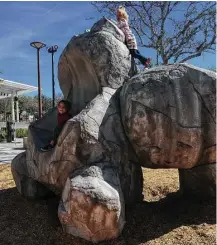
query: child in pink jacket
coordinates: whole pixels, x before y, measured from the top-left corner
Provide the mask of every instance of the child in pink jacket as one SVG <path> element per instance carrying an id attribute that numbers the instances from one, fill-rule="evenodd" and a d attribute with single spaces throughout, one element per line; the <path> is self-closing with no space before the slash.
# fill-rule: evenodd
<path id="1" fill-rule="evenodd" d="M 121 29 L 125 36 L 127 47 L 129 48 L 130 54 L 131 54 L 133 58 L 135 58 L 139 59 L 142 64 L 146 67 L 148 67 L 150 64 L 151 60 L 150 58 L 146 58 L 140 54 L 140 53 L 137 48 L 137 44 L 136 39 L 131 30 L 130 29 L 128 22 L 128 16 L 126 12 L 124 7 L 120 6 L 117 11 L 117 19 L 118 23 L 117 25 L 119 29 Z"/>

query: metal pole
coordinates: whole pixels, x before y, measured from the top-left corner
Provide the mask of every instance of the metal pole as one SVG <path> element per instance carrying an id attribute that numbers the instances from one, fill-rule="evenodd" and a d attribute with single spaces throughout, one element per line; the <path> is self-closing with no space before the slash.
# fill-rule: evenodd
<path id="1" fill-rule="evenodd" d="M 55 106 L 55 88 L 54 73 L 54 52 L 52 52 L 52 90 L 53 104 L 53 109 Z"/>
<path id="2" fill-rule="evenodd" d="M 47 49 L 49 54 L 50 52 L 52 56 L 52 106 L 54 109 L 55 105 L 55 87 L 54 72 L 54 53 L 57 51 L 58 47 L 59 46 L 56 45 L 52 46 Z"/>
<path id="3" fill-rule="evenodd" d="M 16 104 L 16 121 L 19 122 L 19 101 L 17 99 Z"/>
<path id="4" fill-rule="evenodd" d="M 41 93 L 41 89 L 40 74 L 40 50 L 41 49 L 37 48 L 37 58 L 38 74 L 38 100 L 39 114 L 39 118 L 43 117 L 42 116 L 42 106 Z"/>
<path id="5" fill-rule="evenodd" d="M 15 121 L 15 116 L 14 103 L 14 92 L 12 92 L 11 95 L 11 117 L 13 124 Z"/>

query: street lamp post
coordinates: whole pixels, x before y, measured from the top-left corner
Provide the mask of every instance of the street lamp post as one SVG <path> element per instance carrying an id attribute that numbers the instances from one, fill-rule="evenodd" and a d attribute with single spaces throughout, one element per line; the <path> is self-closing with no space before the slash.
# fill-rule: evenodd
<path id="1" fill-rule="evenodd" d="M 52 46 L 47 49 L 49 54 L 50 52 L 52 56 L 52 99 L 53 99 L 52 103 L 53 109 L 55 106 L 55 88 L 54 73 L 54 53 L 57 51 L 58 47 L 59 46 L 56 45 Z"/>
<path id="2" fill-rule="evenodd" d="M 41 42 L 35 41 L 37 42 L 32 42 L 31 41 L 30 46 L 32 46 L 32 47 L 37 49 L 37 62 L 38 78 L 38 102 L 39 114 L 39 118 L 43 117 L 42 116 L 42 104 L 41 89 L 40 72 L 40 49 L 46 46 L 47 45 Z"/>

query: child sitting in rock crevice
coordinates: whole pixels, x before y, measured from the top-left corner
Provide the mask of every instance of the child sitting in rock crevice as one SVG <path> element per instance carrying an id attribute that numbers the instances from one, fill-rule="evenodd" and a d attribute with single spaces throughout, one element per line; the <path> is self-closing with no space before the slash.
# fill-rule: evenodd
<path id="1" fill-rule="evenodd" d="M 57 106 L 58 111 L 57 120 L 58 123 L 54 130 L 53 139 L 51 139 L 50 143 L 44 147 L 41 148 L 41 151 L 45 152 L 50 150 L 55 147 L 55 146 L 57 142 L 58 137 L 64 125 L 71 117 L 70 111 L 71 109 L 71 104 L 69 101 L 65 100 L 60 100 Z"/>
<path id="2" fill-rule="evenodd" d="M 145 67 L 145 68 L 150 66 L 151 59 L 150 58 L 146 58 L 140 54 L 140 53 L 137 48 L 137 44 L 136 39 L 129 26 L 128 21 L 128 15 L 124 7 L 120 6 L 117 11 L 117 19 L 118 23 L 117 25 L 119 29 L 121 29 L 125 36 L 127 46 L 133 58 L 137 58 Z"/>

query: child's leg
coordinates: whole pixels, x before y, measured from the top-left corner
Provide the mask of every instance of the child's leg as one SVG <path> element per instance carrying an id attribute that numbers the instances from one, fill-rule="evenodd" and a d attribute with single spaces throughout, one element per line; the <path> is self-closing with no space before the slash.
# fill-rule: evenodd
<path id="1" fill-rule="evenodd" d="M 44 147 L 41 148 L 41 151 L 45 152 L 50 150 L 55 147 L 55 146 L 57 142 L 58 137 L 62 129 L 62 127 L 57 126 L 54 130 L 53 138 L 50 142 L 49 144 Z"/>
<path id="2" fill-rule="evenodd" d="M 57 126 L 54 130 L 54 139 L 53 137 L 54 145 L 53 143 L 54 147 L 57 142 L 58 136 L 59 136 L 61 131 L 63 127 Z"/>
<path id="3" fill-rule="evenodd" d="M 45 146 L 40 149 L 42 152 L 46 152 L 52 149 L 54 146 L 50 144 L 49 144 Z"/>
<path id="4" fill-rule="evenodd" d="M 140 63 L 141 62 L 144 66 L 148 60 L 149 59 L 141 55 L 139 51 L 136 49 L 130 49 L 130 54 L 131 54 L 133 58 L 135 58 L 139 59 Z"/>

